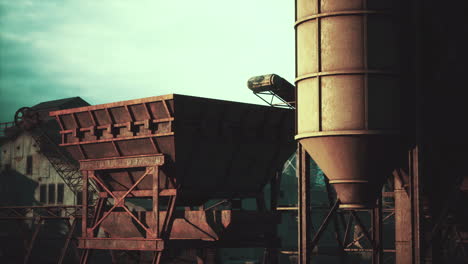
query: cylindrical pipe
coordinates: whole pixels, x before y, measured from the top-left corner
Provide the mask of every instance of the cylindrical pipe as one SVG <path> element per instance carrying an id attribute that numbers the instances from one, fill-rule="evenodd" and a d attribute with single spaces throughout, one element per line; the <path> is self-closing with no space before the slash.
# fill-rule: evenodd
<path id="1" fill-rule="evenodd" d="M 325 173 L 336 189 L 342 208 L 365 208 L 373 206 L 386 176 L 390 175 L 398 148 L 400 128 L 400 108 L 398 76 L 398 36 L 393 13 L 392 1 L 378 1 L 354 0 L 346 1 L 296 0 L 296 76 L 297 98 L 297 138 Z"/>

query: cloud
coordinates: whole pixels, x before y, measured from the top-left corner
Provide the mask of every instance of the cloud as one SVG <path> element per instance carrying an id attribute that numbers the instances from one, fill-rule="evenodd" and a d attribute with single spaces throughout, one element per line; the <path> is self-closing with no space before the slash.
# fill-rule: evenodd
<path id="1" fill-rule="evenodd" d="M 13 112 L 20 107 L 59 97 L 82 96 L 93 104 L 171 93 L 177 93 L 230 100 L 261 103 L 246 87 L 246 80 L 254 75 L 276 72 L 292 82 L 294 72 L 294 57 L 293 4 L 283 1 L 259 0 L 219 1 L 215 0 L 185 1 L 182 7 L 180 1 L 131 1 L 103 0 L 99 1 L 71 0 L 11 1 L 0 1 L 0 101 L 3 112 Z M 0 113 L 0 122 L 10 120 Z"/>

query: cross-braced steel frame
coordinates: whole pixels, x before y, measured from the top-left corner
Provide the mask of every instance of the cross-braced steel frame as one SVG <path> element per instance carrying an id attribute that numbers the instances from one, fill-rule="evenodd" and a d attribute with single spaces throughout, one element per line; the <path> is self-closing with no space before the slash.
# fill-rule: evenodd
<path id="1" fill-rule="evenodd" d="M 95 216 L 91 222 L 86 219 L 82 220 L 82 237 L 80 237 L 79 244 L 81 248 L 87 249 L 129 250 L 142 250 L 155 252 L 153 263 L 160 263 L 161 258 L 165 245 L 164 241 L 168 239 L 168 232 L 174 211 L 177 194 L 176 189 L 169 189 L 161 190 L 159 183 L 159 169 L 164 163 L 164 155 L 158 154 L 154 155 L 138 156 L 98 159 L 80 160 L 80 168 L 83 174 L 83 205 L 86 207 L 88 203 L 88 185 L 90 180 L 94 181 L 100 190 L 99 195 L 99 200 Z M 117 208 L 121 208 L 134 222 L 137 226 L 145 231 L 145 237 L 139 238 L 135 238 L 97 237 L 98 231 L 101 225 L 112 212 Z M 101 171 L 120 168 L 145 168 L 145 172 L 126 191 L 113 191 L 96 175 Z M 150 226 L 142 222 L 125 204 L 125 199 L 130 197 L 147 198 L 152 198 L 152 212 L 154 219 L 154 224 Z M 161 219 L 160 200 L 161 196 L 169 196 L 169 200 L 166 214 L 164 214 L 164 219 Z M 136 190 L 137 186 L 146 178 L 152 178 L 152 190 Z M 107 210 L 103 206 L 109 198 L 113 198 L 113 205 Z M 89 258 L 89 250 L 82 257 L 80 263 L 87 263 Z M 88 214 L 84 209 L 83 214 Z"/>
<path id="2" fill-rule="evenodd" d="M 334 196 L 333 191 L 326 178 L 325 179 L 329 202 L 328 212 L 322 220 L 318 229 L 314 231 L 312 225 L 312 216 L 310 178 L 309 163 L 311 159 L 299 143 L 298 146 L 297 160 L 298 186 L 298 260 L 300 264 L 307 264 L 312 263 L 312 254 L 321 254 L 320 250 L 314 251 L 328 226 L 333 222 L 334 224 L 334 236 L 336 240 L 341 263 L 345 263 L 345 254 L 353 252 L 367 252 L 372 254 L 372 263 L 377 264 L 384 263 L 384 253 L 396 253 L 396 248 L 383 248 L 383 223 L 395 216 L 395 209 L 391 204 L 383 207 L 382 202 L 382 197 L 392 199 L 394 195 L 393 191 L 384 191 L 376 202 L 375 208 L 367 210 L 343 210 L 339 208 L 340 201 Z M 370 214 L 370 227 L 366 227 L 361 215 L 364 211 Z M 355 234 L 352 238 L 353 228 L 358 228 L 361 234 Z M 367 247 L 359 246 L 363 239 L 369 246 Z"/>

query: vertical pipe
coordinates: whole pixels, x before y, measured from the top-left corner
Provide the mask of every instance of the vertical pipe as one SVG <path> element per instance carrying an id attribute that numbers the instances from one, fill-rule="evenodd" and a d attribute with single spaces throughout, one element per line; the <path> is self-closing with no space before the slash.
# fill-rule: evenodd
<path id="1" fill-rule="evenodd" d="M 310 230 L 311 226 L 310 205 L 310 186 L 309 159 L 308 155 L 303 147 L 298 142 L 297 157 L 298 188 L 298 249 L 298 264 L 310 264 L 310 250 L 309 246 L 311 239 L 311 234 Z"/>

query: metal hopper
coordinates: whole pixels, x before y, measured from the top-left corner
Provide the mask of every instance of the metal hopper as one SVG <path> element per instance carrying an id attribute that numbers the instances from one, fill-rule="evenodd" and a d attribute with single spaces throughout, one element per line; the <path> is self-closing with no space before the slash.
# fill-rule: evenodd
<path id="1" fill-rule="evenodd" d="M 80 161 L 80 168 L 83 173 L 83 186 L 84 210 L 83 215 L 87 215 L 87 186 L 90 180 L 96 184 L 100 199 L 96 207 L 95 219 L 90 221 L 83 217 L 83 237 L 79 240 L 82 248 L 144 250 L 162 251 L 169 240 L 212 241 L 242 241 L 246 239 L 255 240 L 269 238 L 264 234 L 273 232 L 277 217 L 261 208 L 257 211 L 231 210 L 209 211 L 199 208 L 210 199 L 234 199 L 263 196 L 262 189 L 282 167 L 287 158 L 293 153 L 296 147 L 293 138 L 294 114 L 292 110 L 173 94 L 50 112 L 56 118 L 61 127 L 62 147 L 66 148 L 74 158 Z M 128 202 L 129 198 L 138 198 L 143 205 L 139 209 L 131 208 Z M 111 237 L 99 237 L 97 231 L 101 226 Z M 110 209 L 104 206 L 105 199 L 114 201 Z M 183 211 L 177 206 L 185 206 Z"/>
<path id="2" fill-rule="evenodd" d="M 185 203 L 199 203 L 207 199 L 251 196 L 259 191 L 274 173 L 294 150 L 294 143 L 290 136 L 293 132 L 293 112 L 282 109 L 179 95 L 167 95 L 52 112 L 62 127 L 62 144 L 76 160 L 109 158 L 148 155 L 160 153 L 166 155 L 166 161 L 160 176 L 163 188 L 178 188 Z M 100 176 L 112 191 L 124 190 L 140 177 L 143 171 L 133 170 L 127 170 L 116 172 L 108 172 Z M 138 189 L 147 190 L 153 188 L 150 180 L 139 183 Z M 172 178 L 176 186 L 167 179 Z"/>

